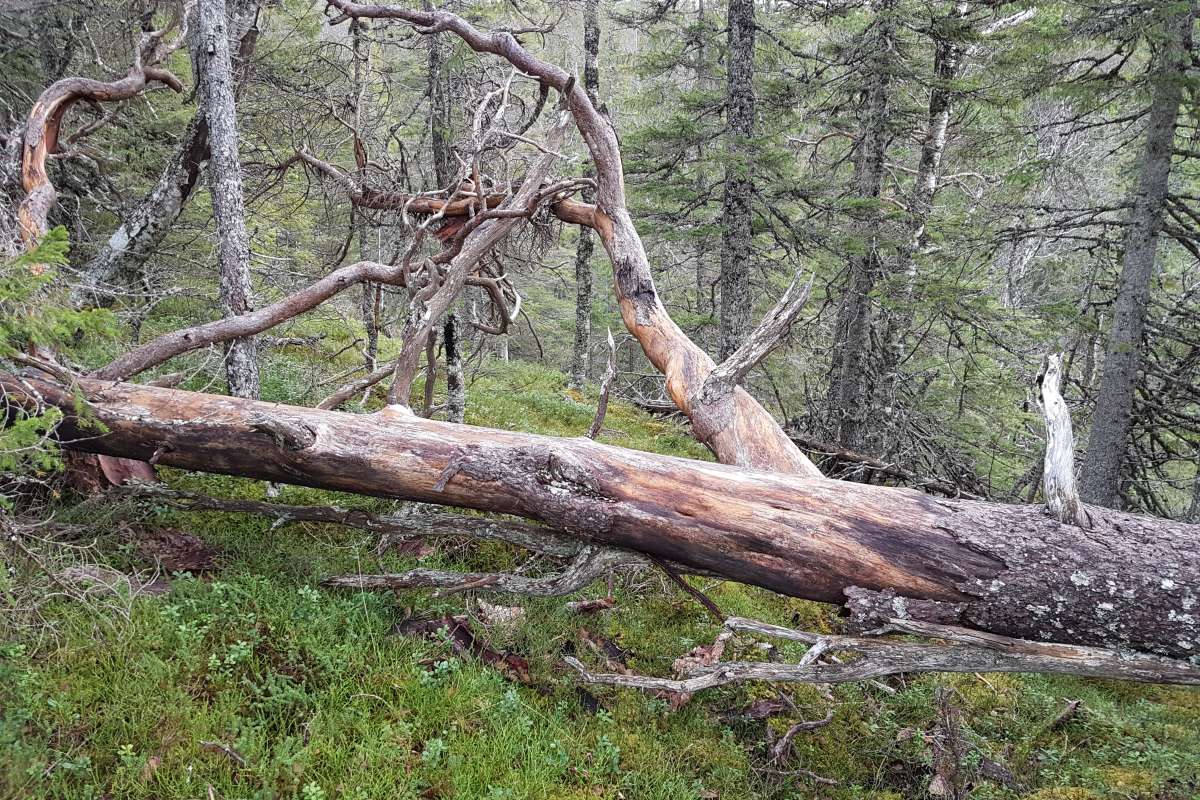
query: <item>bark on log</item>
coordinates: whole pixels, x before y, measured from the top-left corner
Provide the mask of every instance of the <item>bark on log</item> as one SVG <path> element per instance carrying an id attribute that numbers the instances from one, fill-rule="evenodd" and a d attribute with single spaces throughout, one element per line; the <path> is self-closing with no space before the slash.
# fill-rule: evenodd
<path id="1" fill-rule="evenodd" d="M 1092 531 L 1057 522 L 1036 507 L 938 499 L 913 491 L 769 473 L 625 450 L 581 438 L 566 440 L 430 421 L 391 408 L 368 417 L 152 387 L 81 379 L 78 385 L 109 432 L 100 436 L 76 419 L 74 392 L 48 382 L 2 376 L 0 384 L 10 403 L 39 403 L 29 387 L 66 414 L 61 433 L 69 448 L 157 462 L 163 465 L 496 512 L 532 518 L 591 543 L 618 546 L 794 596 L 846 605 L 865 620 L 901 618 L 966 626 L 1006 636 L 1139 650 L 1179 658 L 1200 655 L 1200 527 L 1094 508 Z"/>

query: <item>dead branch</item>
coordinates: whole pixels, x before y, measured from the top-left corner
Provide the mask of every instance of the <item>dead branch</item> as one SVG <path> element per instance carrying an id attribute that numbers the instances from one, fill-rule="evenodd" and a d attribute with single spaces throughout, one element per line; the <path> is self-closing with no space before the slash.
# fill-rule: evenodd
<path id="1" fill-rule="evenodd" d="M 584 588 L 613 570 L 645 567 L 646 561 L 634 554 L 610 548 L 584 546 L 562 571 L 539 577 L 532 577 L 511 573 L 466 573 L 429 569 L 414 569 L 402 573 L 371 575 L 354 574 L 326 577 L 321 582 L 325 587 L 349 589 L 404 589 L 437 587 L 442 589 L 483 588 L 492 591 L 535 597 L 556 597 L 571 594 Z"/>
<path id="2" fill-rule="evenodd" d="M 1046 356 L 1037 379 L 1037 400 L 1045 421 L 1047 439 L 1044 457 L 1043 478 L 1043 495 L 1050 512 L 1060 522 L 1069 522 L 1084 528 L 1091 528 L 1091 522 L 1079 495 L 1074 471 L 1074 439 L 1070 413 L 1060 391 L 1062 360 L 1061 354 L 1054 353 Z"/>
<path id="3" fill-rule="evenodd" d="M 811 292 L 813 277 L 801 285 L 801 275 L 797 274 L 777 303 L 742 344 L 709 374 L 694 402 L 705 406 L 720 401 L 742 383 L 747 373 L 782 343 Z"/>
<path id="4" fill-rule="evenodd" d="M 744 682 L 795 683 L 835 683 L 860 681 L 903 673 L 949 672 L 1043 672 L 1161 683 L 1200 685 L 1200 668 L 1181 661 L 1080 646 L 1042 643 L 987 634 L 965 628 L 895 619 L 865 637 L 806 633 L 742 618 L 728 618 L 723 630 L 745 632 L 807 643 L 811 647 L 797 664 L 779 664 L 768 662 L 730 662 L 696 667 L 689 677 L 678 679 L 611 673 L 593 673 L 572 656 L 563 659 L 587 683 L 691 694 L 708 688 Z M 890 634 L 917 635 L 940 643 L 930 644 L 883 638 Z M 854 659 L 831 662 L 822 660 L 839 652 L 854 655 Z"/>
<path id="5" fill-rule="evenodd" d="M 771 416 L 746 392 L 738 387 L 725 401 L 694 409 L 691 401 L 715 366 L 708 354 L 689 339 L 669 316 L 657 294 L 645 250 L 626 207 L 622 161 L 617 135 L 610 121 L 594 106 L 586 91 L 567 71 L 538 59 L 509 32 L 484 32 L 455 14 L 440 10 L 420 11 L 399 7 L 331 0 L 328 5 L 339 12 L 332 24 L 354 18 L 394 19 L 404 21 L 420 33 L 451 32 L 476 52 L 500 56 L 521 72 L 557 89 L 563 96 L 596 166 L 596 206 L 590 217 L 612 263 L 619 304 L 625 325 L 642 346 L 649 360 L 667 377 L 667 391 L 680 409 L 691 418 L 696 436 L 714 451 L 723 463 L 819 477 L 820 473 L 810 460 L 794 445 Z"/>
<path id="6" fill-rule="evenodd" d="M 595 439 L 601 431 L 607 410 L 612 382 L 615 376 L 615 343 L 610 329 L 607 334 L 608 352 L 607 366 L 600 385 L 600 392 L 595 415 L 586 435 L 590 439 Z"/>

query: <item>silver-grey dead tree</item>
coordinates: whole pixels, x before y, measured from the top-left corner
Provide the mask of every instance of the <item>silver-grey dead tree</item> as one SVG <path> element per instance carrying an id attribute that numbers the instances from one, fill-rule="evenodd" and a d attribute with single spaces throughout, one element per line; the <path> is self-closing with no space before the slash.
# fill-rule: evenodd
<path id="1" fill-rule="evenodd" d="M 233 72 L 227 33 L 226 5 L 224 0 L 200 0 L 198 11 L 200 47 L 198 63 L 200 86 L 200 102 L 208 121 L 211 159 L 208 175 L 217 232 L 217 250 L 219 269 L 219 292 L 223 314 L 227 317 L 245 314 L 253 309 L 248 236 L 245 223 L 245 209 L 238 144 Z M 245 337 L 228 342 L 225 357 L 226 376 L 231 394 L 241 397 L 258 398 L 260 390 L 256 341 L 254 337 Z"/>

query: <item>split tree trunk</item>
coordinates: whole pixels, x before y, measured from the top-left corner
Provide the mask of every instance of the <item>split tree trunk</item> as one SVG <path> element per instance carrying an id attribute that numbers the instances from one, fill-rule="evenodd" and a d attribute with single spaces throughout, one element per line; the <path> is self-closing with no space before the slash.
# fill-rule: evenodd
<path id="1" fill-rule="evenodd" d="M 755 101 L 754 86 L 755 0 L 729 0 L 727 15 L 726 157 L 722 209 L 722 241 L 720 275 L 719 359 L 724 360 L 740 346 L 749 330 L 753 304 L 750 291 L 750 278 L 753 259 L 752 205 L 754 192 L 752 172 Z"/>
<path id="2" fill-rule="evenodd" d="M 1082 487 L 1083 498 L 1089 502 L 1114 508 L 1120 504 L 1122 471 L 1128 446 L 1135 389 L 1143 356 L 1143 333 L 1169 181 L 1177 120 L 1183 95 L 1186 71 L 1191 63 L 1192 31 L 1195 15 L 1191 2 L 1186 8 L 1168 18 L 1163 25 L 1164 40 L 1154 78 L 1154 89 L 1137 187 L 1129 217 L 1123 262 L 1088 444 Z"/>
<path id="3" fill-rule="evenodd" d="M 762 472 L 621 449 L 582 438 L 560 439 L 431 421 L 394 408 L 366 416 L 82 378 L 78 384 L 109 433 L 97 436 L 93 425 L 78 422 L 73 392 L 38 380 L 28 383 L 67 417 L 60 434 L 71 448 L 191 469 L 523 516 L 592 543 L 622 547 L 790 595 L 849 606 L 867 622 L 877 615 L 963 625 L 1007 636 L 1140 650 L 1175 657 L 1200 655 L 1200 527 L 1092 508 L 1092 531 L 1060 523 L 1035 507 L 936 498 L 914 491 Z M 0 380 L 10 402 L 35 403 L 25 384 L 7 375 Z"/>
<path id="4" fill-rule="evenodd" d="M 240 316 L 253 309 L 248 236 L 245 223 L 245 210 L 238 145 L 232 63 L 227 35 L 225 0 L 201 0 L 198 10 L 200 49 L 198 66 L 201 85 L 201 105 L 208 123 L 212 165 L 208 172 L 217 232 L 220 298 L 225 317 Z M 229 391 L 236 396 L 257 398 L 260 390 L 256 339 L 251 336 L 228 342 L 225 363 Z"/>

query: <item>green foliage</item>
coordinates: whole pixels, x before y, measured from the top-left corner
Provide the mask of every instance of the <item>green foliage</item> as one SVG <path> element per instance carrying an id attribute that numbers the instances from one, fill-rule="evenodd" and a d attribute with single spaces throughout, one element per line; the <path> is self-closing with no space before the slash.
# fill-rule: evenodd
<path id="1" fill-rule="evenodd" d="M 46 234 L 32 249 L 0 266 L 0 359 L 31 349 L 57 349 L 66 345 L 78 335 L 98 336 L 110 332 L 114 321 L 110 313 L 102 310 L 75 311 L 65 303 L 57 286 L 55 267 L 67 265 L 70 246 L 66 229 L 59 225 Z"/>
<path id="2" fill-rule="evenodd" d="M 63 299 L 54 268 L 68 264 L 69 242 L 66 229 L 60 225 L 47 233 L 31 250 L 0 265 L 0 360 L 22 362 L 26 353 L 38 356 L 63 350 L 80 334 L 94 338 L 112 333 L 113 317 L 106 311 L 80 311 L 70 308 Z M 0 432 L 0 471 L 37 477 L 59 469 L 61 465 L 57 450 L 49 435 L 62 416 L 57 408 L 38 410 L 25 408 L 15 411 L 15 417 Z"/>

